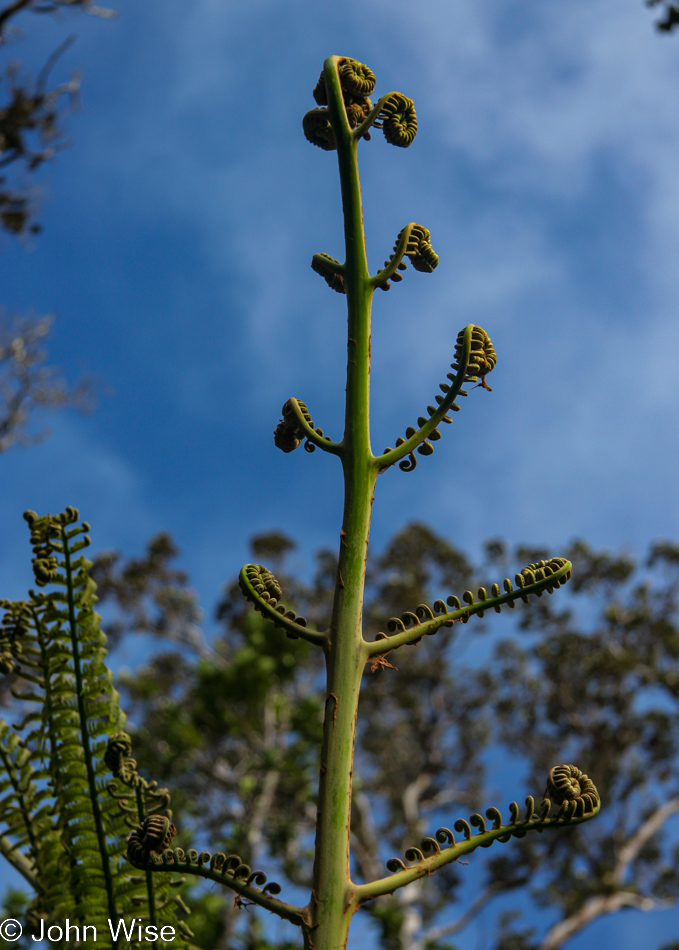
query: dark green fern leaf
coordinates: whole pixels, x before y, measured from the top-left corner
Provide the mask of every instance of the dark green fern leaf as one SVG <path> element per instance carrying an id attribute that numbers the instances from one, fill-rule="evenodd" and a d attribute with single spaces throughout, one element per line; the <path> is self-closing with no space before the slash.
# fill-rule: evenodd
<path id="1" fill-rule="evenodd" d="M 169 805 L 169 795 L 150 782 L 126 795 L 134 799 L 134 805 L 111 789 L 110 770 L 105 759 L 111 736 L 120 733 L 125 722 L 110 670 L 106 667 L 106 639 L 94 608 L 96 587 L 89 574 L 91 564 L 81 552 L 89 544 L 88 525 L 78 523 L 78 510 L 69 507 L 61 515 L 40 517 L 29 511 L 25 516 L 31 530 L 34 575 L 39 589 L 26 602 L 0 602 L 5 613 L 0 628 L 0 671 L 14 674 L 20 684 L 12 692 L 25 708 L 24 719 L 15 730 L 0 720 L 0 853 L 26 878 L 34 893 L 27 917 L 37 927 L 62 924 L 67 919 L 83 929 L 79 946 L 126 950 L 136 945 L 138 933 L 128 939 L 121 928 L 115 941 L 107 923 L 135 919 L 143 925 L 173 926 L 177 935 L 171 946 L 182 949 L 190 932 L 176 914 L 186 909 L 176 892 L 177 881 L 158 882 L 132 868 L 125 856 L 130 828 L 152 810 Z"/>

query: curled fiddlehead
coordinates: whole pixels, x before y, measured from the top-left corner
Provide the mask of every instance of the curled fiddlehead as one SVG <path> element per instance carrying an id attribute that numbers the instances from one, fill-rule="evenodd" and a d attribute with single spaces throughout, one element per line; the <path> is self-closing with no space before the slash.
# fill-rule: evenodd
<path id="1" fill-rule="evenodd" d="M 346 293 L 342 265 L 336 260 L 329 255 L 323 252 L 313 255 L 311 266 L 314 271 L 322 276 L 330 287 L 338 293 Z"/>
<path id="2" fill-rule="evenodd" d="M 339 58 L 338 63 L 338 74 L 349 127 L 355 130 L 370 114 L 373 107 L 369 97 L 375 85 L 375 76 L 367 66 L 349 58 Z M 335 134 L 332 129 L 328 107 L 328 98 L 324 72 L 322 72 L 313 91 L 313 96 L 319 108 L 313 109 L 304 116 L 303 123 L 304 134 L 309 141 L 325 150 L 336 150 Z M 364 137 L 369 138 L 369 132 Z"/>
<path id="3" fill-rule="evenodd" d="M 360 98 L 370 96 L 374 90 L 376 78 L 371 69 L 364 64 L 347 57 L 338 59 L 338 71 L 343 97 L 356 97 Z M 324 71 L 322 71 L 313 92 L 313 97 L 319 106 L 328 106 L 328 98 Z"/>
<path id="4" fill-rule="evenodd" d="M 29 632 L 31 624 L 31 609 L 28 603 L 24 601 L 13 602 L 8 600 L 1 600 L 0 607 L 4 612 L 0 626 L 0 673 L 7 675 L 15 671 L 17 662 L 23 652 L 22 640 Z"/>
<path id="5" fill-rule="evenodd" d="M 370 98 L 375 88 L 375 75 L 369 67 L 351 58 L 342 57 L 335 60 L 341 93 L 349 127 L 354 130 L 356 137 L 370 138 L 369 130 L 373 126 L 382 130 L 388 142 L 399 147 L 408 147 L 414 139 L 417 131 L 417 120 L 413 101 L 399 92 L 390 92 L 383 96 L 373 108 Z M 303 119 L 304 132 L 308 140 L 326 150 L 336 149 L 336 141 L 327 107 L 329 103 L 325 71 L 322 71 L 313 93 L 318 108 L 310 111 Z"/>
<path id="6" fill-rule="evenodd" d="M 324 70 L 322 70 L 317 83 L 312 93 L 314 99 L 318 106 L 327 106 L 328 104 L 327 87 L 326 87 Z"/>
<path id="7" fill-rule="evenodd" d="M 566 582 L 571 576 L 570 562 L 561 557 L 554 557 L 550 559 L 532 563 L 523 568 L 520 574 L 515 575 L 515 581 L 520 588 L 526 588 L 547 579 L 546 587 L 535 592 L 537 596 L 541 596 L 544 589 L 551 594 L 554 588 L 558 588 L 561 584 Z M 563 570 L 567 564 L 568 568 L 564 575 L 559 579 L 554 576 Z M 522 601 L 528 602 L 528 592 L 521 594 Z M 507 578 L 504 585 L 508 583 Z"/>
<path id="8" fill-rule="evenodd" d="M 417 872 L 410 880 L 421 874 L 429 874 L 463 854 L 467 854 L 479 847 L 490 847 L 494 841 L 506 842 L 512 837 L 523 837 L 529 830 L 539 830 L 569 823 L 579 823 L 595 816 L 600 808 L 600 799 L 597 790 L 589 778 L 573 765 L 555 766 L 549 773 L 547 793 L 537 809 L 534 797 L 528 796 L 525 801 L 526 812 L 521 819 L 519 805 L 515 801 L 509 804 L 510 820 L 503 824 L 500 811 L 492 805 L 484 814 L 474 813 L 467 819 L 456 819 L 453 830 L 462 836 L 463 841 L 456 841 L 454 832 L 446 827 L 439 828 L 433 837 L 424 838 L 419 848 L 410 848 L 405 851 L 404 860 L 415 863 L 415 868 L 408 868 L 402 859 L 395 857 L 388 860 L 386 866 L 391 873 L 413 870 Z M 550 797 L 560 805 L 555 814 L 550 815 L 552 804 Z M 366 892 L 372 887 L 376 890 L 375 897 L 380 891 L 373 885 L 365 885 Z M 487 822 L 493 823 L 489 829 Z"/>
<path id="9" fill-rule="evenodd" d="M 139 777 L 137 771 L 137 761 L 130 756 L 132 747 L 130 736 L 124 732 L 117 732 L 109 738 L 104 756 L 104 761 L 107 767 L 113 774 L 117 778 L 130 787 L 135 785 Z"/>
<path id="10" fill-rule="evenodd" d="M 352 96 L 367 97 L 373 93 L 376 81 L 375 75 L 369 67 L 351 58 L 344 58 L 339 65 L 339 73 L 342 90 Z"/>
<path id="11" fill-rule="evenodd" d="M 476 382 L 479 376 L 481 377 L 481 386 L 490 391 L 485 382 L 485 376 L 493 370 L 497 361 L 497 355 L 488 335 L 481 327 L 473 326 L 470 355 L 465 381 Z M 456 342 L 454 370 L 461 363 L 464 343 L 463 335 L 465 331 L 460 331 Z"/>
<path id="12" fill-rule="evenodd" d="M 482 385 L 489 390 L 485 383 L 485 375 L 492 371 L 497 361 L 495 350 L 486 331 L 476 325 L 469 325 L 458 333 L 455 348 L 455 357 L 447 377 L 450 383 L 442 382 L 439 387 L 444 395 L 435 395 L 436 406 L 427 406 L 428 418 L 422 416 L 417 419 L 419 429 L 409 426 L 406 430 L 405 438 L 399 437 L 396 442 L 396 448 L 387 447 L 377 461 L 382 470 L 397 462 L 401 471 L 410 472 L 416 468 L 417 462 L 415 451 L 424 456 L 432 455 L 434 450 L 432 443 L 442 437 L 437 427 L 440 422 L 451 423 L 453 419 L 447 415 L 448 410 L 459 411 L 460 407 L 455 401 L 458 395 L 465 396 L 469 393 L 462 388 L 462 384 L 468 381 L 477 382 L 478 374 L 482 376 Z"/>
<path id="13" fill-rule="evenodd" d="M 389 259 L 384 265 L 384 269 L 377 274 L 373 281 L 376 286 L 385 291 L 390 289 L 390 281 L 399 282 L 403 279 L 399 271 L 407 270 L 407 266 L 402 259 L 407 255 L 415 270 L 426 273 L 432 273 L 438 264 L 439 259 L 432 246 L 430 231 L 426 228 L 416 223 L 409 223 L 398 234 L 392 254 Z"/>
<path id="14" fill-rule="evenodd" d="M 289 399 L 282 407 L 282 413 L 283 417 L 274 431 L 274 441 L 276 446 L 286 453 L 294 451 L 302 442 L 306 438 L 304 447 L 306 451 L 311 452 L 315 451 L 316 446 L 308 437 L 308 433 L 302 425 L 298 416 L 294 411 L 293 400 Z M 317 437 L 323 438 L 323 430 L 315 426 L 308 411 L 306 404 L 300 400 L 294 400 L 304 420 Z"/>
<path id="15" fill-rule="evenodd" d="M 377 118 L 372 123 L 375 128 L 381 128 L 386 139 L 390 144 L 400 147 L 408 147 L 413 141 L 417 132 L 417 119 L 413 101 L 399 92 L 393 92 L 382 98 L 378 104 L 380 108 Z"/>
<path id="16" fill-rule="evenodd" d="M 426 273 L 431 273 L 437 267 L 439 260 L 438 256 L 434 251 L 431 245 L 430 240 L 431 235 L 428 229 L 418 224 L 415 224 L 410 234 L 407 247 L 405 253 L 409 258 L 415 270 Z"/>
<path id="17" fill-rule="evenodd" d="M 136 760 L 131 757 L 131 740 L 127 733 L 120 731 L 109 737 L 104 755 L 104 763 L 117 780 L 125 787 L 121 790 L 115 781 L 107 782 L 106 787 L 112 798 L 116 799 L 128 825 L 138 831 L 137 824 L 156 812 L 168 810 L 170 805 L 170 794 L 168 789 L 158 787 L 157 781 L 149 781 L 138 774 Z M 135 798 L 130 802 L 130 791 Z"/>
<path id="18" fill-rule="evenodd" d="M 336 149 L 336 142 L 334 133 L 330 122 L 329 111 L 326 107 L 320 107 L 311 110 L 304 115 L 303 120 L 303 128 L 304 134 L 308 141 L 324 150 L 330 151 Z"/>
<path id="19" fill-rule="evenodd" d="M 559 814 L 562 811 L 570 816 L 580 817 L 591 814 L 599 807 L 600 800 L 598 791 L 591 779 L 574 765 L 568 764 L 553 767 L 549 773 L 545 795 L 545 799 L 550 799 L 560 806 Z"/>
<path id="20" fill-rule="evenodd" d="M 274 431 L 274 444 L 285 453 L 289 453 L 298 448 L 304 438 L 304 433 L 291 409 L 291 401 L 289 400 L 282 406 L 282 418 Z M 305 403 L 300 400 L 296 401 L 305 419 L 309 424 L 313 425 L 311 418 Z"/>
<path id="21" fill-rule="evenodd" d="M 274 431 L 274 441 L 276 446 L 286 453 L 292 452 L 305 440 L 304 447 L 306 451 L 312 453 L 317 446 L 333 454 L 338 454 L 341 447 L 325 436 L 322 429 L 314 425 L 305 403 L 300 400 L 289 398 L 281 409 L 283 417 Z"/>
<path id="22" fill-rule="evenodd" d="M 302 638 L 321 645 L 324 641 L 323 635 L 308 628 L 306 619 L 296 615 L 294 611 L 286 609 L 284 605 L 278 603 L 282 596 L 282 590 L 275 576 L 262 565 L 256 564 L 246 564 L 241 570 L 239 577 L 240 588 L 245 597 L 252 602 L 256 610 L 278 627 L 285 630 L 288 637 L 295 639 Z"/>
<path id="23" fill-rule="evenodd" d="M 371 112 L 372 104 L 369 97 L 374 89 L 376 79 L 374 73 L 367 66 L 349 58 L 340 58 L 338 62 L 338 72 L 343 99 L 350 128 L 355 128 L 365 120 Z M 328 105 L 327 89 L 323 70 L 313 91 L 313 96 L 319 106 L 324 107 Z"/>
<path id="24" fill-rule="evenodd" d="M 503 581 L 504 593 L 500 593 L 500 586 L 496 583 L 492 584 L 490 597 L 485 587 L 478 588 L 476 598 L 470 589 L 463 592 L 462 601 L 455 595 L 448 596 L 445 602 L 440 599 L 435 601 L 432 608 L 425 604 L 420 604 L 415 611 L 407 611 L 400 616 L 390 618 L 387 627 L 391 635 L 379 632 L 371 645 L 369 656 L 381 655 L 400 646 L 419 642 L 422 636 L 435 634 L 442 626 L 450 627 L 456 621 L 466 623 L 472 615 L 484 616 L 484 611 L 492 609 L 499 614 L 503 606 L 514 607 L 517 599 L 527 602 L 530 595 L 541 596 L 544 591 L 551 593 L 569 580 L 572 568 L 571 562 L 561 557 L 554 557 L 549 560 L 530 564 L 515 575 L 516 589 L 508 577 Z"/>
<path id="25" fill-rule="evenodd" d="M 361 97 L 357 98 L 351 98 L 345 99 L 345 104 L 348 122 L 351 129 L 356 129 L 370 114 L 372 108 L 372 104 L 370 99 L 366 97 Z M 369 140 L 370 134 L 366 132 L 363 137 Z"/>
<path id="26" fill-rule="evenodd" d="M 162 852 L 169 848 L 177 830 L 175 826 L 167 816 L 154 814 L 148 816 L 133 830 L 128 839 L 127 856 L 133 865 L 142 866 L 152 860 L 151 855 L 154 854 L 159 857 Z"/>
<path id="27" fill-rule="evenodd" d="M 43 587 L 53 582 L 58 575 L 58 563 L 57 554 L 63 553 L 63 545 L 60 540 L 61 530 L 67 525 L 77 522 L 79 518 L 79 511 L 72 506 L 67 506 L 65 511 L 56 516 L 48 515 L 39 517 L 36 512 L 29 510 L 24 512 L 23 516 L 29 526 L 31 533 L 30 539 L 34 555 L 32 563 L 35 578 L 38 586 Z M 77 550 L 86 547 L 91 541 L 86 534 L 78 543 Z M 84 522 L 82 526 L 84 531 L 89 531 L 89 525 Z"/>

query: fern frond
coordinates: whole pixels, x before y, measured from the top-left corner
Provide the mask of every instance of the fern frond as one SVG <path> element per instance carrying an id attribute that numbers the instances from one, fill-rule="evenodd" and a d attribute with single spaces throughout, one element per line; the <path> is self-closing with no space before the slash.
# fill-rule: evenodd
<path id="1" fill-rule="evenodd" d="M 106 667 L 106 639 L 94 608 L 96 587 L 90 576 L 91 563 L 81 553 L 89 544 L 89 524 L 78 524 L 78 510 L 69 507 L 60 515 L 39 517 L 32 511 L 24 515 L 31 530 L 34 572 L 39 591 L 30 593 L 30 601 L 14 603 L 3 601 L 4 616 L 0 628 L 0 671 L 13 672 L 20 685 L 13 692 L 28 708 L 17 731 L 0 722 L 0 853 L 16 866 L 33 886 L 35 895 L 29 916 L 48 925 L 68 919 L 98 928 L 96 946 L 126 950 L 134 941 L 111 939 L 107 921 L 133 917 L 190 932 L 176 917 L 178 904 L 172 891 L 174 880 L 158 888 L 131 868 L 124 855 L 129 827 L 119 799 L 109 794 L 110 772 L 106 759 L 109 737 L 121 732 L 124 720 L 110 670 Z M 182 937 L 172 946 L 187 947 Z M 81 944 L 85 948 L 95 945 L 89 939 Z M 147 807 L 142 794 L 139 807 Z M 167 802 L 167 794 L 155 797 Z"/>
<path id="2" fill-rule="evenodd" d="M 492 585 L 490 597 L 483 586 L 478 589 L 476 598 L 470 589 L 463 592 L 464 607 L 457 595 L 451 595 L 444 601 L 440 599 L 435 601 L 432 608 L 425 604 L 418 605 L 414 611 L 406 611 L 399 617 L 390 617 L 387 626 L 391 636 L 381 631 L 370 645 L 369 656 L 381 655 L 405 644 L 417 643 L 423 635 L 433 635 L 443 626 L 451 627 L 456 620 L 466 624 L 472 615 L 483 617 L 485 611 L 491 609 L 499 613 L 504 605 L 513 608 L 518 598 L 527 603 L 530 595 L 541 597 L 545 591 L 550 594 L 569 580 L 572 572 L 572 563 L 563 557 L 554 557 L 549 560 L 529 564 L 515 575 L 516 589 L 508 578 L 504 578 L 502 594 L 497 583 Z"/>
<path id="3" fill-rule="evenodd" d="M 480 847 L 488 848 L 496 841 L 503 843 L 514 837 L 523 837 L 529 832 L 578 824 L 588 821 L 599 812 L 601 805 L 599 794 L 592 781 L 573 765 L 564 765 L 553 768 L 549 774 L 547 790 L 538 807 L 532 795 L 525 799 L 526 813 L 520 818 L 520 809 L 516 801 L 509 804 L 510 820 L 503 824 L 500 811 L 495 807 L 488 808 L 484 816 L 479 813 L 472 814 L 469 819 L 457 819 L 453 829 L 464 838 L 457 842 L 453 830 L 445 827 L 439 828 L 433 837 L 424 838 L 420 846 L 407 849 L 404 856 L 406 861 L 415 863 L 409 868 L 400 857 L 387 860 L 387 868 L 393 876 L 357 886 L 354 897 L 356 905 L 393 891 L 433 872 Z M 487 821 L 492 822 L 492 828 L 487 828 Z M 553 804 L 557 805 L 556 811 L 552 813 Z"/>

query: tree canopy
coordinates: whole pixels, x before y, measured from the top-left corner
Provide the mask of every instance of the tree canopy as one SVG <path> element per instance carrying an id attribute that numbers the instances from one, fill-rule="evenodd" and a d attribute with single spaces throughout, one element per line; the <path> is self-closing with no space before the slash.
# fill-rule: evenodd
<path id="1" fill-rule="evenodd" d="M 512 782 L 491 763 L 511 763 L 511 776 L 527 774 L 536 789 L 554 758 L 578 762 L 600 788 L 605 807 L 596 823 L 558 835 L 529 836 L 510 854 L 487 855 L 483 873 L 457 864 L 434 876 L 427 886 L 376 900 L 370 910 L 382 950 L 443 950 L 482 913 L 494 915 L 496 950 L 555 950 L 600 917 L 626 908 L 663 909 L 679 897 L 678 846 L 670 818 L 679 810 L 677 740 L 679 548 L 667 542 L 652 545 L 645 560 L 593 549 L 579 540 L 567 552 L 575 567 L 571 593 L 560 601 L 544 596 L 534 605 L 521 605 L 501 632 L 490 637 L 478 617 L 436 638 L 427 637 L 394 660 L 376 666 L 363 687 L 356 759 L 357 785 L 351 823 L 356 877 L 371 880 L 389 856 L 398 855 L 462 809 L 481 811 L 510 793 Z M 292 641 L 245 604 L 235 582 L 227 585 L 217 613 L 222 632 L 209 647 L 196 635 L 196 607 L 186 577 L 171 566 L 177 551 L 168 536 L 158 536 L 139 560 L 104 555 L 95 562 L 94 575 L 117 639 L 134 631 L 160 637 L 157 653 L 138 671 L 124 673 L 123 687 L 134 724 L 135 754 L 146 772 L 171 787 L 180 838 L 193 841 L 203 828 L 205 846 L 240 853 L 296 885 L 306 886 L 315 810 L 316 751 L 322 722 L 317 651 L 303 641 Z M 423 524 L 413 524 L 398 532 L 368 570 L 366 616 L 374 631 L 384 628 L 388 612 L 426 601 L 446 590 L 489 581 L 511 562 L 539 558 L 544 553 L 488 540 L 478 565 Z M 252 539 L 253 554 L 270 562 L 284 585 L 285 601 L 320 626 L 327 620 L 335 570 L 334 554 L 320 550 L 311 576 L 303 580 L 286 569 L 295 543 L 278 532 Z M 272 938 L 257 916 L 207 894 L 192 896 L 192 923 L 200 947 L 263 949 Z M 527 894 L 538 914 L 507 911 L 508 895 Z M 466 645 L 464 664 L 452 661 L 451 643 Z"/>

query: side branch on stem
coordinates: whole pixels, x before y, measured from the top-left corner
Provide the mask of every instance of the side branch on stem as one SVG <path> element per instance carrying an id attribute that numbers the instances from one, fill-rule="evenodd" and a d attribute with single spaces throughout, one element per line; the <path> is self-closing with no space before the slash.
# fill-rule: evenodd
<path id="1" fill-rule="evenodd" d="M 399 232 L 392 255 L 389 260 L 385 262 L 384 269 L 370 279 L 373 286 L 387 291 L 390 287 L 389 280 L 400 282 L 403 278 L 398 272 L 408 268 L 403 259 L 406 255 L 409 259 L 415 270 L 425 273 L 431 273 L 438 265 L 439 259 L 430 242 L 431 235 L 428 229 L 414 222 L 410 222 Z"/>
<path id="2" fill-rule="evenodd" d="M 456 344 L 454 362 L 450 365 L 453 372 L 446 374 L 451 383 L 441 383 L 440 388 L 444 394 L 434 397 L 438 407 L 427 406 L 429 418 L 423 416 L 418 419 L 419 430 L 412 427 L 406 428 L 406 439 L 399 438 L 394 449 L 388 447 L 381 456 L 376 457 L 374 461 L 380 472 L 397 462 L 402 471 L 412 471 L 417 466 L 414 450 L 423 455 L 431 455 L 434 449 L 428 439 L 435 441 L 442 437 L 436 426 L 442 421 L 448 423 L 453 421 L 447 414 L 448 410 L 459 411 L 460 407 L 454 402 L 458 395 L 469 395 L 462 387 L 464 382 L 476 382 L 480 375 L 485 389 L 485 375 L 494 369 L 497 357 L 489 337 L 482 328 L 470 324 L 459 333 Z"/>
<path id="3" fill-rule="evenodd" d="M 212 853 L 205 851 L 199 853 L 193 849 L 188 850 L 167 848 L 160 854 L 154 851 L 147 852 L 147 860 L 133 859 L 128 849 L 128 859 L 133 866 L 141 870 L 156 872 L 179 872 L 213 881 L 233 890 L 246 899 L 301 927 L 305 922 L 305 909 L 280 900 L 272 895 L 280 893 L 280 886 L 274 882 L 266 884 L 266 875 L 260 871 L 251 872 L 250 868 L 242 862 L 238 855 L 227 856 L 220 852 Z"/>
<path id="4" fill-rule="evenodd" d="M 323 434 L 323 430 L 314 425 L 305 403 L 292 397 L 282 406 L 282 419 L 274 432 L 274 441 L 277 447 L 287 453 L 294 451 L 306 438 L 305 449 L 311 453 L 318 447 L 331 454 L 340 455 L 342 450 L 342 444 L 333 442 Z"/>
<path id="5" fill-rule="evenodd" d="M 282 590 L 274 575 L 262 565 L 254 564 L 246 564 L 241 570 L 239 577 L 239 584 L 244 595 L 264 617 L 286 631 L 289 638 L 296 639 L 301 638 L 322 647 L 326 641 L 326 635 L 307 627 L 305 618 L 299 617 L 291 610 L 286 610 L 284 606 L 277 603 L 282 596 Z"/>
<path id="6" fill-rule="evenodd" d="M 519 821 L 520 808 L 516 802 L 511 802 L 509 806 L 511 821 L 502 825 L 500 811 L 494 807 L 486 809 L 486 818 L 475 812 L 469 820 L 459 819 L 454 824 L 455 831 L 463 834 L 464 840 L 457 842 L 452 831 L 444 827 L 438 829 L 434 837 L 426 837 L 419 848 L 409 848 L 405 854 L 406 860 L 418 862 L 409 868 L 398 858 L 391 858 L 386 867 L 396 874 L 356 887 L 353 900 L 356 906 L 405 886 L 420 878 L 428 876 L 440 868 L 481 847 L 490 847 L 496 840 L 505 843 L 512 837 L 523 837 L 528 832 L 582 823 L 591 819 L 599 812 L 601 805 L 598 793 L 592 782 L 574 766 L 561 766 L 551 770 L 547 791 L 559 807 L 551 818 L 552 800 L 545 794 L 537 811 L 533 796 L 526 797 L 526 815 Z M 568 798 L 555 792 L 551 779 L 553 774 L 561 770 L 571 770 L 579 775 L 580 785 L 576 784 Z M 486 819 L 493 822 L 493 828 L 486 829 Z M 472 826 L 479 829 L 477 834 L 472 834 Z M 434 851 L 430 857 L 425 857 L 425 852 Z M 449 845 L 442 849 L 440 844 Z"/>
<path id="7" fill-rule="evenodd" d="M 467 622 L 472 615 L 476 614 L 482 617 L 486 610 L 493 609 L 499 613 L 504 605 L 514 608 L 516 600 L 520 599 L 527 603 L 529 595 L 541 596 L 545 590 L 550 594 L 571 577 L 572 563 L 565 558 L 555 557 L 550 560 L 531 564 L 515 575 L 516 589 L 508 578 L 504 579 L 505 594 L 501 594 L 498 583 L 493 584 L 490 598 L 485 588 L 478 588 L 478 601 L 469 589 L 462 596 L 467 606 L 462 607 L 459 598 L 451 594 L 446 601 L 436 600 L 432 608 L 425 604 L 419 605 L 415 611 L 407 611 L 400 618 L 392 617 L 388 624 L 388 629 L 395 632 L 390 636 L 382 632 L 378 634 L 376 639 L 368 644 L 368 657 L 384 654 L 401 646 L 419 641 L 422 636 L 435 634 L 443 626 L 450 626 L 456 621 Z"/>

